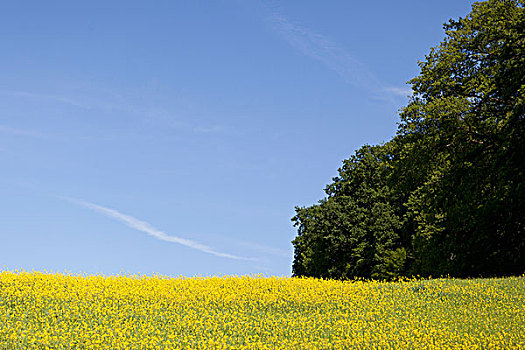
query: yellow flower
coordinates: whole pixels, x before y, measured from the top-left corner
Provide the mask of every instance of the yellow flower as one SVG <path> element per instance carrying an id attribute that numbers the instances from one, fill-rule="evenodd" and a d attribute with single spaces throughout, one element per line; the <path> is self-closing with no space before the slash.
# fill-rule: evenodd
<path id="1" fill-rule="evenodd" d="M 525 349 L 525 278 L 463 280 L 447 279 L 426 280 L 402 279 L 396 282 L 322 280 L 306 278 L 243 276 L 195 278 L 171 278 L 160 276 L 88 276 L 2 271 L 0 275 L 0 349 L 263 349 L 402 349 L 409 348 L 442 349 L 486 348 Z"/>

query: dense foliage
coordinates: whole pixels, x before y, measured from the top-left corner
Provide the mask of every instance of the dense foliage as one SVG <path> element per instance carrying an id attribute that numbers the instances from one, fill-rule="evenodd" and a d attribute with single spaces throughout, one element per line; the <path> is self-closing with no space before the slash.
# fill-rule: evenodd
<path id="1" fill-rule="evenodd" d="M 524 175 L 525 153 L 525 0 L 491 0 L 474 4 L 469 16 L 445 23 L 445 40 L 427 54 L 425 62 L 420 62 L 421 74 L 411 80 L 413 94 L 407 106 L 401 111 L 398 131 L 393 139 L 382 145 L 364 146 L 343 163 L 338 175 L 326 189 L 327 197 L 311 207 L 297 207 L 293 221 L 299 232 L 293 242 L 295 250 L 293 275 L 338 278 L 364 277 L 390 278 L 400 275 L 447 275 L 463 277 L 520 274 L 525 271 L 525 186 Z"/>

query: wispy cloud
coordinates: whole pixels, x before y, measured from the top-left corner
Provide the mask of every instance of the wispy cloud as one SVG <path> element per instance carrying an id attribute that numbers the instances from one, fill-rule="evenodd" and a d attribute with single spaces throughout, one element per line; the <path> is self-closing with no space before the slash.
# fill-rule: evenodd
<path id="1" fill-rule="evenodd" d="M 82 108 L 88 109 L 93 106 L 85 101 L 81 101 L 77 99 L 74 99 L 69 97 L 49 94 L 35 93 L 25 91 L 9 90 L 1 90 L 0 94 L 15 97 L 27 98 L 31 99 L 50 100 L 56 102 L 67 104 L 77 107 Z"/>
<path id="2" fill-rule="evenodd" d="M 105 91 L 102 97 L 100 93 L 94 95 L 87 90 L 74 93 L 54 94 L 15 90 L 0 90 L 0 94 L 6 96 L 50 103 L 56 103 L 85 110 L 89 110 L 111 112 L 116 112 L 145 117 L 150 116 L 147 109 L 132 102 L 121 95 L 101 89 Z"/>
<path id="3" fill-rule="evenodd" d="M 243 247 L 256 250 L 261 252 L 262 253 L 269 255 L 277 256 L 283 258 L 289 258 L 290 256 L 290 252 L 283 249 L 276 248 L 261 244 L 257 243 L 242 241 L 238 241 L 237 244 Z"/>
<path id="4" fill-rule="evenodd" d="M 283 38 L 293 47 L 305 55 L 323 63 L 328 68 L 334 71 L 349 84 L 365 89 L 374 95 L 378 98 L 392 101 L 392 97 L 410 95 L 410 90 L 403 87 L 394 87 L 390 86 L 380 79 L 364 64 L 343 47 L 327 37 L 297 23 L 295 23 L 274 9 L 269 17 L 270 22 L 279 35 Z"/>
<path id="5" fill-rule="evenodd" d="M 160 240 L 178 244 L 206 253 L 219 257 L 238 260 L 245 260 L 256 261 L 256 259 L 252 258 L 238 256 L 227 253 L 220 252 L 208 246 L 195 241 L 175 236 L 169 235 L 146 222 L 129 215 L 125 214 L 113 209 L 108 208 L 82 200 L 66 197 L 59 197 L 62 199 L 72 202 L 119 221 L 134 229 L 145 233 L 155 238 Z"/>
<path id="6" fill-rule="evenodd" d="M 33 130 L 22 129 L 18 128 L 14 128 L 10 126 L 4 125 L 0 125 L 0 133 L 8 134 L 18 136 L 37 137 L 41 138 L 46 136 L 44 134 Z"/>
<path id="7" fill-rule="evenodd" d="M 412 94 L 412 89 L 409 87 L 388 87 L 384 89 L 386 90 L 385 91 L 389 92 L 395 95 L 397 95 L 403 97 L 411 96 Z"/>
<path id="8" fill-rule="evenodd" d="M 100 111 L 112 113 L 124 114 L 134 116 L 145 122 L 155 124 L 162 124 L 163 126 L 181 130 L 197 134 L 212 134 L 223 133 L 229 129 L 221 125 L 204 123 L 189 115 L 194 114 L 194 110 L 188 113 L 188 102 L 182 98 L 178 98 L 168 94 L 169 103 L 162 104 L 153 97 L 150 102 L 147 97 L 149 93 L 148 91 L 140 93 L 142 103 L 136 103 L 137 98 L 132 95 L 127 96 L 126 94 L 116 93 L 107 89 L 97 87 L 104 93 L 90 91 L 90 89 L 81 89 L 75 93 L 53 94 L 16 90 L 0 90 L 0 95 L 48 103 L 52 103 L 64 105 L 88 111 Z M 164 95 L 170 91 L 164 91 Z M 173 105 L 174 100 L 177 104 Z"/>

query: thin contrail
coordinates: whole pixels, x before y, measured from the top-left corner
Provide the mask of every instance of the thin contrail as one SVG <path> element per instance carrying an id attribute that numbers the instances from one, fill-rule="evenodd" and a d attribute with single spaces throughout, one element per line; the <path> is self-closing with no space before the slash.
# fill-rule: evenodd
<path id="1" fill-rule="evenodd" d="M 0 90 L 0 95 L 19 98 L 45 101 L 63 104 L 86 110 L 118 111 L 139 116 L 150 123 L 153 119 L 162 122 L 166 122 L 168 126 L 192 132 L 198 134 L 213 134 L 222 133 L 231 129 L 222 125 L 214 124 L 205 124 L 195 123 L 188 120 L 170 120 L 173 114 L 172 110 L 158 107 L 154 110 L 130 102 L 126 99 L 110 91 L 105 95 L 117 95 L 118 98 L 102 98 L 95 96 L 90 96 L 89 91 L 84 91 L 79 95 L 55 95 L 23 91 L 11 90 Z M 8 126 L 0 125 L 0 132 L 18 135 L 43 137 L 44 135 L 32 131 L 12 128 Z"/>
<path id="2" fill-rule="evenodd" d="M 411 95 L 411 89 L 403 87 L 394 87 L 390 86 L 377 77 L 369 68 L 341 46 L 327 37 L 313 31 L 308 28 L 291 21 L 277 10 L 272 10 L 269 20 L 275 30 L 293 47 L 301 52 L 305 55 L 321 62 L 330 69 L 334 71 L 343 79 L 348 83 L 368 90 L 378 98 L 391 101 L 394 96 L 406 97 Z"/>
<path id="3" fill-rule="evenodd" d="M 220 257 L 238 260 L 248 260 L 255 261 L 256 259 L 252 258 L 242 257 L 226 253 L 219 252 L 208 246 L 191 240 L 169 235 L 145 222 L 129 215 L 124 214 L 116 210 L 108 208 L 82 200 L 66 197 L 59 197 L 61 198 L 77 204 L 124 223 L 130 227 L 139 231 L 141 231 L 160 240 L 175 243 L 210 254 Z"/>
<path id="4" fill-rule="evenodd" d="M 45 137 L 45 135 L 39 132 L 31 130 L 15 128 L 5 125 L 0 125 L 0 133 L 11 134 L 9 135 L 20 136 L 25 136 L 41 138 Z"/>

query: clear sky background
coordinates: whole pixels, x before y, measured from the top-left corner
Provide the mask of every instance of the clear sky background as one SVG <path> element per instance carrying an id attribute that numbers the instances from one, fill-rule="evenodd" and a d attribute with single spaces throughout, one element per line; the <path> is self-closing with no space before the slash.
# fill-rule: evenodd
<path id="1" fill-rule="evenodd" d="M 444 38 L 442 22 L 468 14 L 472 1 L 457 0 L 425 1 L 126 1 L 3 1 L 0 10 L 0 269 L 112 274 L 133 273 L 194 276 L 238 274 L 290 275 L 293 256 L 291 241 L 297 234 L 290 220 L 296 206 L 311 206 L 324 196 L 323 189 L 337 173 L 340 163 L 364 143 L 377 144 L 394 136 L 399 109 L 407 103 L 410 90 L 406 82 L 419 73 L 417 62 Z"/>

